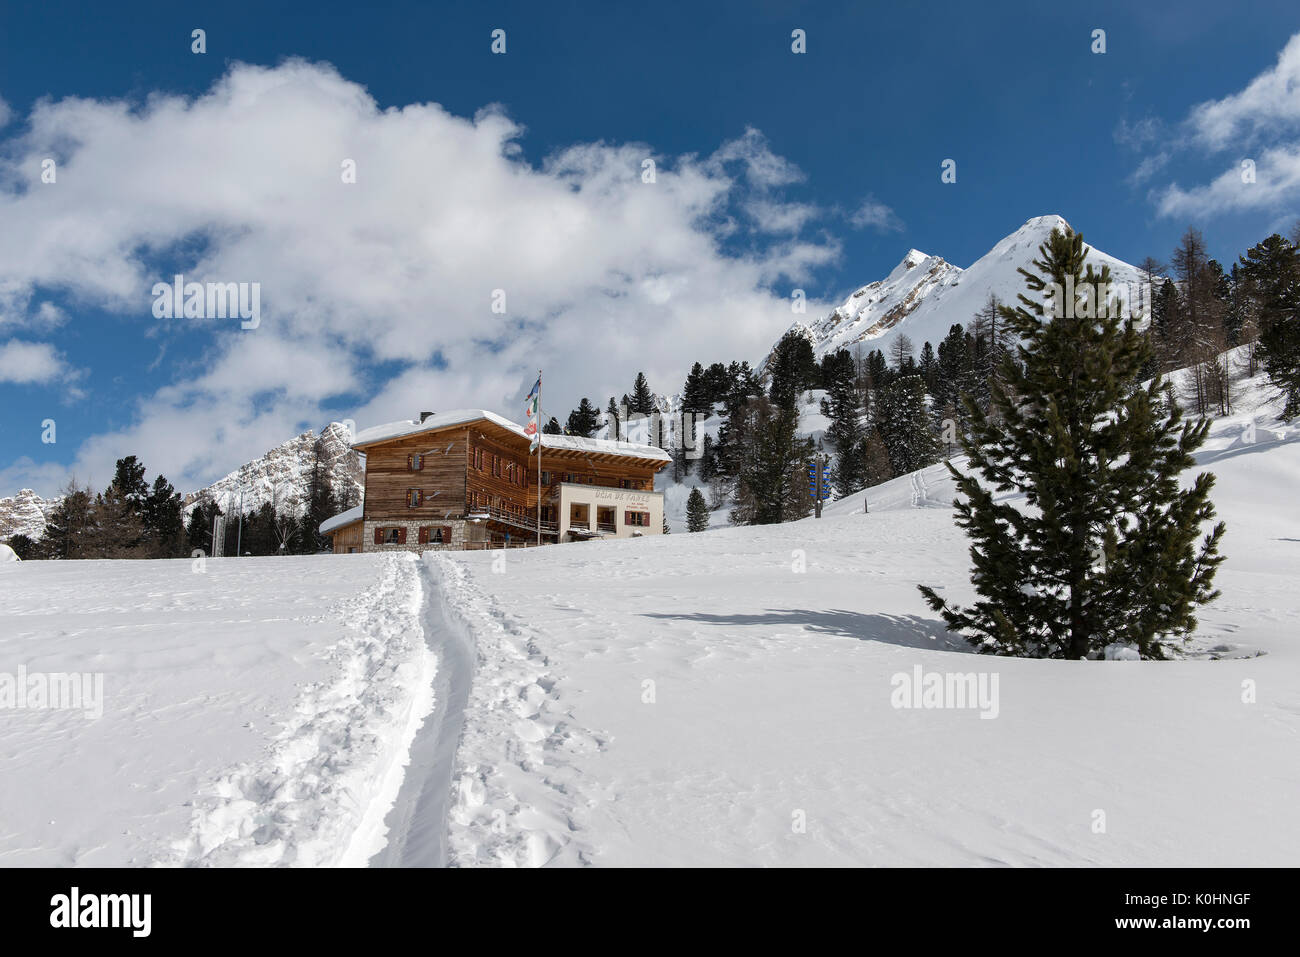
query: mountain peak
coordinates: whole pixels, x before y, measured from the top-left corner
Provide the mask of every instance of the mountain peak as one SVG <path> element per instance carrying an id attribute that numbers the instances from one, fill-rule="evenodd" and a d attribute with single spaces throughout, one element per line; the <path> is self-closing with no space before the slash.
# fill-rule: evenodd
<path id="1" fill-rule="evenodd" d="M 1039 249 L 1055 229 L 1069 229 L 1069 223 L 1057 213 L 1033 217 L 999 242 L 965 270 L 938 257 L 911 248 L 887 277 L 860 287 L 841 305 L 824 317 L 804 324 L 799 331 L 810 339 L 818 356 L 843 348 L 888 351 L 894 335 L 905 332 L 918 350 L 926 340 L 937 346 L 954 324 L 967 325 L 992 295 L 1003 302 L 1012 302 L 1025 288 L 1019 268 L 1031 269 Z M 1113 283 L 1132 283 L 1141 279 L 1138 269 L 1090 246 L 1087 253 L 1092 264 L 1109 266 Z"/>

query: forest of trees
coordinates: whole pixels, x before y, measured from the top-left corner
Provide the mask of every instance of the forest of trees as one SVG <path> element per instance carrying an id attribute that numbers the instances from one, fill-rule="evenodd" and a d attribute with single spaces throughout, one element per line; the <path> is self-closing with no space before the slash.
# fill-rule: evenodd
<path id="1" fill-rule="evenodd" d="M 836 457 L 830 480 L 839 498 L 957 454 L 973 423 L 967 399 L 981 416 L 1000 416 L 991 399 L 1020 368 L 1018 332 L 1007 318 L 1008 305 L 991 297 L 973 316 L 957 318 L 941 342 L 916 344 L 906 335 L 895 336 L 888 351 L 841 350 L 816 358 L 810 341 L 792 331 L 775 346 L 761 379 L 744 363 L 693 364 L 682 389 L 682 411 L 718 415 L 723 419 L 716 441 L 706 436 L 703 458 L 678 462 L 681 472 L 695 474 L 708 485 L 712 510 L 730 505 L 732 522 L 760 524 L 801 518 L 812 507 L 800 475 L 815 449 L 797 435 L 798 398 L 810 390 L 825 390 L 820 410 L 831 421 L 822 441 Z M 1300 416 L 1300 226 L 1288 238 L 1275 234 L 1249 249 L 1226 271 L 1206 253 L 1206 241 L 1196 229 L 1188 229 L 1172 252 L 1168 266 L 1149 256 L 1140 267 L 1152 288 L 1152 321 L 1143 334 L 1146 358 L 1140 372 L 1144 381 L 1177 369 L 1189 369 L 1178 398 L 1198 418 L 1231 413 L 1233 382 L 1263 370 L 1285 398 L 1284 418 Z M 1235 368 L 1225 352 L 1243 346 Z"/>
<path id="2" fill-rule="evenodd" d="M 237 500 L 224 503 L 231 508 L 225 512 L 217 502 L 203 499 L 193 506 L 186 523 L 181 496 L 161 474 L 149 485 L 144 464 L 134 455 L 117 460 L 113 481 L 98 494 L 73 479 L 63 491 L 61 501 L 47 518 L 45 533 L 38 541 L 16 534 L 8 542 L 20 559 L 189 558 L 197 551 L 212 555 L 214 519 L 224 515 L 223 554 L 228 555 L 312 554 L 330 549 L 330 540 L 319 533 L 320 523 L 360 502 L 356 489 L 335 490 L 317 443 L 310 471 L 301 488 L 286 488 L 274 504 L 266 502 L 239 517 Z"/>

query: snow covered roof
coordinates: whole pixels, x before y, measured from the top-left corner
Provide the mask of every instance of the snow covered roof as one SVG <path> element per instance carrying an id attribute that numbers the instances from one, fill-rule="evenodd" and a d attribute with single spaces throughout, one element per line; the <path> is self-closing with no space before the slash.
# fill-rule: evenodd
<path id="1" fill-rule="evenodd" d="M 327 534 L 334 530 L 352 523 L 361 519 L 363 514 L 363 505 L 358 505 L 322 522 L 319 529 L 321 534 Z"/>
<path id="2" fill-rule="evenodd" d="M 523 438 L 528 438 L 522 426 L 490 411 L 478 409 L 466 409 L 433 414 L 423 421 L 405 420 L 364 429 L 355 435 L 352 442 L 354 448 L 428 431 L 436 430 L 477 421 L 486 420 Z M 665 462 L 671 461 L 671 456 L 664 450 L 653 446 L 612 440 L 584 438 L 576 436 L 542 434 L 542 449 L 550 449 L 621 455 Z"/>

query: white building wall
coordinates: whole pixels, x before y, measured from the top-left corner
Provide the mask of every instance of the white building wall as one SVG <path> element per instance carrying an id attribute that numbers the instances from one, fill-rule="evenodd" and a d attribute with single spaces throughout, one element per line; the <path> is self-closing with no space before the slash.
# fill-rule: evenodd
<path id="1" fill-rule="evenodd" d="M 613 537 L 626 538 L 635 535 L 661 535 L 664 511 L 662 494 L 656 491 L 627 489 L 582 484 L 564 483 L 559 486 L 558 505 L 559 540 L 564 541 L 570 529 L 571 504 L 587 504 L 589 513 L 589 531 L 598 531 L 598 508 L 611 507 L 615 512 L 615 530 Z M 627 511 L 648 512 L 650 517 L 648 526 L 632 526 L 624 523 Z"/>

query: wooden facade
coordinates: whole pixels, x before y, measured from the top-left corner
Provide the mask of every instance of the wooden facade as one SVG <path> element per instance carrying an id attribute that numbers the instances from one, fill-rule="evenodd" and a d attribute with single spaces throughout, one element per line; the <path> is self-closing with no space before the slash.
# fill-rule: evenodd
<path id="1" fill-rule="evenodd" d="M 335 531 L 335 552 L 348 550 L 340 547 L 342 533 L 347 532 L 349 547 L 359 538 L 361 551 L 413 550 L 536 543 L 539 499 L 537 455 L 529 453 L 529 438 L 485 415 L 480 419 L 356 443 L 354 447 L 365 454 L 365 493 L 361 520 Z M 588 442 L 584 448 L 543 448 L 541 498 L 543 543 L 561 540 L 560 523 L 555 506 L 561 486 L 586 485 L 653 492 L 654 476 L 666 463 L 651 455 L 632 454 L 613 443 Z"/>
<path id="2" fill-rule="evenodd" d="M 358 553 L 363 551 L 362 542 L 362 522 L 358 520 L 335 529 L 329 532 L 332 541 L 334 554 L 340 554 Z"/>

